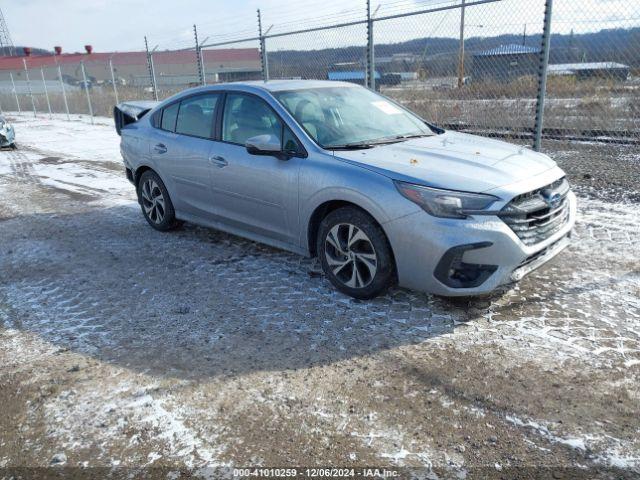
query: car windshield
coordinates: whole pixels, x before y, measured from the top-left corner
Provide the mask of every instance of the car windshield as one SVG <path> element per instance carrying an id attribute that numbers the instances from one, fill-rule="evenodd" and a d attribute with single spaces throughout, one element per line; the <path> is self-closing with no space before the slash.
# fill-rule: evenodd
<path id="1" fill-rule="evenodd" d="M 370 148 L 376 145 L 402 141 L 408 138 L 423 136 L 430 136 L 436 134 L 421 119 L 383 97 L 365 88 L 355 87 L 331 87 L 275 92 L 274 96 L 283 105 L 314 140 L 322 147 L 327 149 Z"/>

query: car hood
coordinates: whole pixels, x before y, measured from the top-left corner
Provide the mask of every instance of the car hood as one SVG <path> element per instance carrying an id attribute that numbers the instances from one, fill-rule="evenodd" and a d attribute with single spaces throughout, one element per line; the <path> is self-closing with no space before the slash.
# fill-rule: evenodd
<path id="1" fill-rule="evenodd" d="M 398 143 L 380 146 L 365 150 L 335 151 L 335 156 L 375 171 L 395 179 L 440 188 L 476 192 L 483 192 L 528 179 L 556 167 L 556 163 L 547 156 L 523 147 L 499 141 L 462 133 L 448 131 L 440 135 L 413 139 Z"/>

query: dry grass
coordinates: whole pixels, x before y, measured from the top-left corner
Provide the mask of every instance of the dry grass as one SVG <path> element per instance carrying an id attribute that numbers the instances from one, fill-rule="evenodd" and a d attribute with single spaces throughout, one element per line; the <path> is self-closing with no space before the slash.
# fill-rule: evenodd
<path id="1" fill-rule="evenodd" d="M 437 123 L 466 125 L 477 128 L 502 129 L 532 129 L 534 125 L 537 91 L 537 80 L 533 77 L 523 77 L 511 82 L 485 82 L 467 85 L 461 89 L 456 88 L 435 90 L 413 87 L 383 89 L 383 93 L 387 94 L 423 116 Z M 640 112 L 640 88 L 611 79 L 578 80 L 574 77 L 555 76 L 548 79 L 545 113 L 545 126 L 551 128 L 574 129 L 582 131 L 592 130 L 623 131 L 637 132 L 632 135 L 640 136 L 640 126 L 637 119 Z"/>
<path id="2" fill-rule="evenodd" d="M 506 129 L 529 130 L 534 127 L 537 87 L 536 77 L 523 77 L 510 82 L 492 82 L 472 83 L 461 89 L 456 88 L 435 90 L 408 86 L 382 89 L 384 93 L 396 99 L 424 117 L 441 124 L 459 124 L 481 129 Z M 640 137 L 640 86 L 635 86 L 630 82 L 623 83 L 608 79 L 597 79 L 581 81 L 569 76 L 554 76 L 549 78 L 545 111 L 545 126 L 551 128 L 569 128 L 583 131 L 590 130 L 619 130 L 636 132 Z M 111 88 L 94 88 L 89 91 L 94 115 L 111 116 L 116 96 Z M 86 93 L 82 90 L 75 89 L 66 91 L 70 114 L 89 114 Z M 150 88 L 134 87 L 118 87 L 119 100 L 152 99 Z M 50 93 L 51 111 L 58 113 L 65 113 L 62 93 Z M 15 96 L 5 93 L 0 95 L 0 103 L 4 110 L 16 110 Z M 35 94 L 34 99 L 37 112 L 46 113 L 48 108 L 44 94 Z M 31 111 L 31 98 L 25 94 L 20 94 L 20 105 L 23 111 Z M 176 87 L 159 90 L 159 99 L 164 99 L 183 89 Z"/>

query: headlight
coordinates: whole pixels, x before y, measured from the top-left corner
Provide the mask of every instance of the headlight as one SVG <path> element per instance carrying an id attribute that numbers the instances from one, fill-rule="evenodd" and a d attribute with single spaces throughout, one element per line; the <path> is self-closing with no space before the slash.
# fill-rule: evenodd
<path id="1" fill-rule="evenodd" d="M 428 213 L 434 216 L 444 218 L 452 218 L 463 219 L 474 212 L 486 209 L 500 198 L 491 195 L 462 192 L 432 188 L 398 181 L 395 181 L 396 188 L 405 197 L 418 205 Z"/>

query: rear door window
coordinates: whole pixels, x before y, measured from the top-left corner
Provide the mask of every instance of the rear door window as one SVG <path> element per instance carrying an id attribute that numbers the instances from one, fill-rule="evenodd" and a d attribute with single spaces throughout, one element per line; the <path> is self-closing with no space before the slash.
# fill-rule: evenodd
<path id="1" fill-rule="evenodd" d="M 181 102 L 176 125 L 176 133 L 203 138 L 213 139 L 213 135 L 216 107 L 218 102 L 219 94 L 213 93 L 187 98 Z"/>

